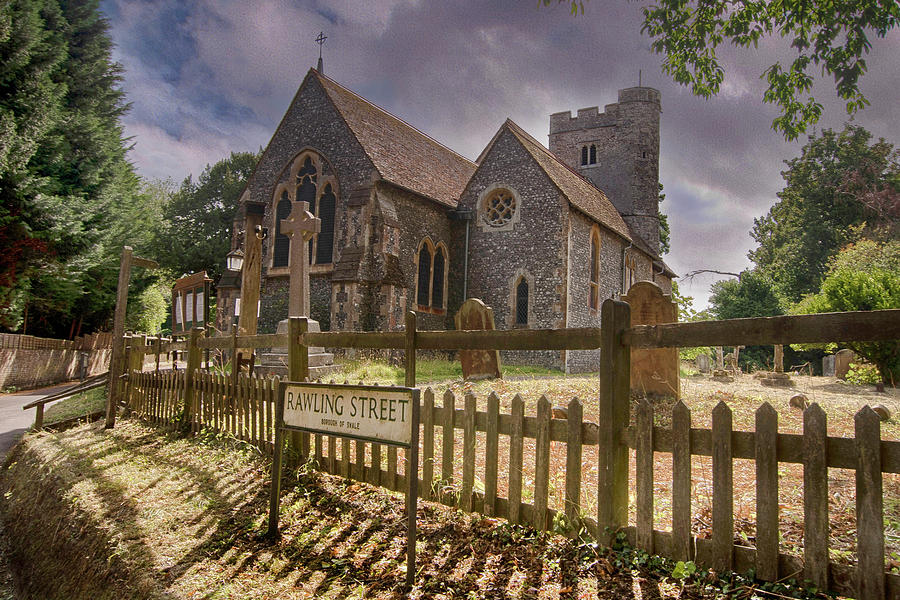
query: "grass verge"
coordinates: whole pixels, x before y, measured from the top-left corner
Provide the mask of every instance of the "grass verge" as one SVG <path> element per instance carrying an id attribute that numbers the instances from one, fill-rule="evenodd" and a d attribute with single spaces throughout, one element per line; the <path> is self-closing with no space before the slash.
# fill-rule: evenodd
<path id="1" fill-rule="evenodd" d="M 555 535 L 538 535 L 529 529 L 423 502 L 418 510 L 418 566 L 415 587 L 410 591 L 400 589 L 405 575 L 405 533 L 402 498 L 362 484 L 308 470 L 291 474 L 281 501 L 282 538 L 273 544 L 259 537 L 267 522 L 268 488 L 266 462 L 246 445 L 215 435 L 182 440 L 132 420 L 124 420 L 111 432 L 99 424 L 82 426 L 56 434 L 44 432 L 29 435 L 11 454 L 0 478 L 0 508 L 10 542 L 10 558 L 23 598 L 62 599 L 128 599 L 419 598 L 708 598 L 736 588 L 741 579 L 723 580 L 704 572 L 677 579 L 675 566 L 623 548 L 602 552 L 594 543 Z M 756 589 L 745 583 L 742 595 L 751 598 Z"/>
<path id="2" fill-rule="evenodd" d="M 105 409 L 107 397 L 106 387 L 91 390 L 56 402 L 47 408 L 44 415 L 45 426 L 51 426 L 55 423 L 91 414 Z"/>

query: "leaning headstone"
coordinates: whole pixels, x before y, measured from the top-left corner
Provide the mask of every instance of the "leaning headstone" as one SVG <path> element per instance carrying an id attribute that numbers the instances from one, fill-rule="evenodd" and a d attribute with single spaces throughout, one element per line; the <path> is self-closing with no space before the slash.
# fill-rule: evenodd
<path id="1" fill-rule="evenodd" d="M 461 350 L 459 354 L 464 379 L 470 380 L 474 379 L 501 378 L 499 350 Z M 455 316 L 455 323 L 457 330 L 495 330 L 493 311 L 479 299 L 471 298 L 464 302 Z"/>
<path id="2" fill-rule="evenodd" d="M 881 404 L 872 404 L 871 408 L 878 416 L 881 421 L 888 421 L 891 417 L 891 413 L 889 409 L 885 406 Z"/>
<path id="3" fill-rule="evenodd" d="M 699 354 L 695 360 L 695 364 L 697 368 L 700 373 L 708 373 L 710 370 L 710 357 L 706 354 Z"/>
<path id="4" fill-rule="evenodd" d="M 849 369 L 850 363 L 856 359 L 856 354 L 852 350 L 846 349 L 841 349 L 835 355 L 835 377 L 841 379 L 845 379 Z"/>
<path id="5" fill-rule="evenodd" d="M 680 397 L 679 363 L 678 348 L 662 348 L 642 349 L 632 348 L 631 353 L 631 390 L 635 393 Z M 627 295 L 621 297 L 631 306 L 631 325 L 652 325 L 677 322 L 678 310 L 670 295 L 664 294 L 659 286 L 649 281 L 642 281 L 632 285 Z"/>
<path id="6" fill-rule="evenodd" d="M 835 355 L 828 355 L 823 357 L 823 376 L 828 377 L 835 377 Z"/>

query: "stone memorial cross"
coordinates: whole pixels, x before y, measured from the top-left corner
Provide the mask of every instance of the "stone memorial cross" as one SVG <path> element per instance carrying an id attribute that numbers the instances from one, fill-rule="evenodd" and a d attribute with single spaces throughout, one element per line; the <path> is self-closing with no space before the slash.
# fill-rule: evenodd
<path id="1" fill-rule="evenodd" d="M 308 211 L 309 203 L 304 201 L 294 201 L 292 205 L 292 209 L 288 218 L 280 221 L 280 232 L 290 237 L 290 255 L 289 259 L 290 279 L 288 317 L 310 316 L 309 266 L 308 241 L 313 235 L 319 233 L 321 228 L 321 220 Z"/>

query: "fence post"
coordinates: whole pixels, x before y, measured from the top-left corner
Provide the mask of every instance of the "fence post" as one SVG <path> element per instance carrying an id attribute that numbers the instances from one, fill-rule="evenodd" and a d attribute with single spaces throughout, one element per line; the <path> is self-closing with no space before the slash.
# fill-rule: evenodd
<path id="1" fill-rule="evenodd" d="M 305 339 L 301 340 L 301 336 L 307 333 L 309 326 L 307 317 L 290 317 L 288 324 L 288 380 L 296 382 L 309 380 L 308 345 Z M 298 432 L 291 432 L 289 443 L 301 462 L 305 461 L 309 448 L 309 434 Z"/>
<path id="2" fill-rule="evenodd" d="M 128 286 L 132 261 L 132 248 L 124 245 L 121 257 L 117 288 L 117 298 L 115 311 L 109 374 L 109 381 L 105 428 L 113 428 L 115 423 L 116 409 L 121 387 L 120 376 L 123 370 L 124 346 L 123 336 L 127 299 Z"/>
<path id="3" fill-rule="evenodd" d="M 630 307 L 626 302 L 608 299 L 603 302 L 601 313 L 601 337 L 599 419 L 598 500 L 598 535 L 602 540 L 605 533 L 610 534 L 606 541 L 611 541 L 617 529 L 627 525 L 628 511 L 628 450 L 622 441 L 629 422 L 630 396 L 630 348 L 622 343 L 622 333 L 630 327 Z"/>
<path id="4" fill-rule="evenodd" d="M 416 312 L 410 311 L 405 314 L 405 332 L 406 336 L 405 343 L 405 383 L 406 387 L 415 387 L 416 381 Z"/>
<path id="5" fill-rule="evenodd" d="M 181 427 L 182 433 L 186 434 L 191 431 L 196 397 L 195 373 L 200 366 L 201 358 L 201 349 L 196 345 L 203 332 L 203 328 L 193 328 L 190 332 L 188 343 L 188 352 L 185 376 L 184 405 Z"/>
<path id="6" fill-rule="evenodd" d="M 125 413 L 127 414 L 134 410 L 134 406 L 136 402 L 135 381 L 132 381 L 134 371 L 142 372 L 144 355 L 142 350 L 146 345 L 147 335 L 142 335 L 138 336 L 132 335 L 130 348 L 127 357 L 127 366 L 126 370 L 129 375 L 128 393 L 126 400 Z"/>

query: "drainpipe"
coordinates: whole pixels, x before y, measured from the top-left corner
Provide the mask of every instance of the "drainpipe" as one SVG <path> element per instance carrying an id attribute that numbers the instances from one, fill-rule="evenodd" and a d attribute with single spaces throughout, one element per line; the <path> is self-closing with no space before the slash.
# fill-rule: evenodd
<path id="1" fill-rule="evenodd" d="M 626 288 L 627 278 L 626 269 L 626 259 L 627 251 L 633 247 L 633 242 L 630 242 L 628 246 L 623 249 L 622 254 L 622 294 L 626 294 L 628 290 Z"/>

